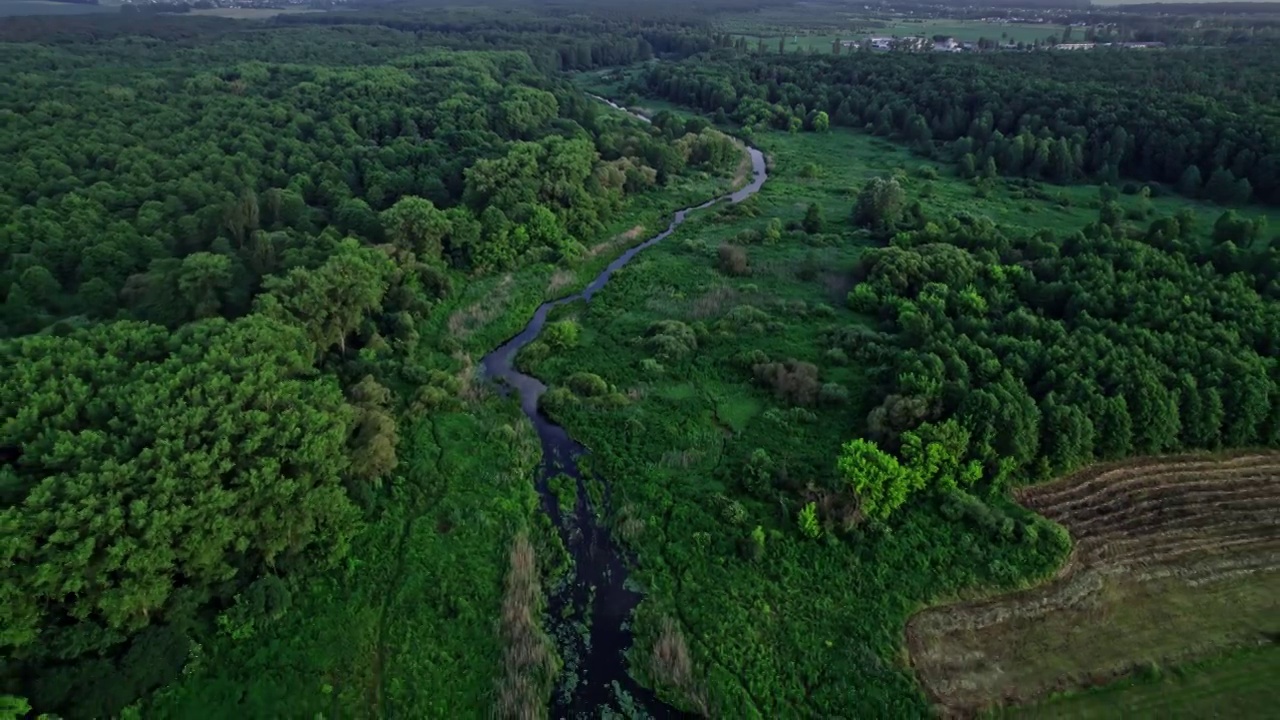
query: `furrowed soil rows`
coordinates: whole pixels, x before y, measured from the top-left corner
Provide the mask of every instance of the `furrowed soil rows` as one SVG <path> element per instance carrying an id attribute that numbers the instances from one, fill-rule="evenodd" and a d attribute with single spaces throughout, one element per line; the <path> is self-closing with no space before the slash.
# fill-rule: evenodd
<path id="1" fill-rule="evenodd" d="M 910 619 L 906 635 L 912 662 L 928 694 L 945 714 L 967 716 L 993 705 L 1027 703 L 1053 692 L 1097 685 L 1129 673 L 1142 664 L 1175 662 L 1271 641 L 1280 625 L 1280 452 L 1248 452 L 1228 455 L 1148 458 L 1097 466 L 1046 484 L 1021 490 L 1016 500 L 1067 528 L 1076 546 L 1060 574 L 1040 587 L 996 597 L 929 608 Z"/>

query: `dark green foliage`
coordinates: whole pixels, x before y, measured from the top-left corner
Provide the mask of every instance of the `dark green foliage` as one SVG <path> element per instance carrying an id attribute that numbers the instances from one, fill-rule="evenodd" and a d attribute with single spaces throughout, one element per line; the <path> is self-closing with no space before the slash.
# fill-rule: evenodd
<path id="1" fill-rule="evenodd" d="M 157 47 L 142 61 L 89 46 L 60 47 L 64 66 L 93 66 L 91 73 L 51 69 L 37 61 L 6 60 L 7 77 L 28 74 L 39 81 L 8 84 L 0 110 L 11 142 L 0 148 L 0 194 L 11 206 L 0 226 L 0 296 L 5 296 L 0 332 L 11 335 L 38 330 L 63 316 L 126 316 L 173 326 L 202 317 L 243 315 L 269 275 L 322 266 L 345 234 L 369 244 L 392 243 L 397 264 L 419 277 L 428 272 L 417 267 L 489 270 L 510 268 L 524 259 L 573 259 L 582 253 L 581 241 L 601 232 L 626 195 L 673 177 L 686 162 L 712 170 L 737 161 L 738 151 L 726 136 L 707 129 L 681 140 L 679 149 L 635 126 L 604 117 L 574 90 L 538 75 L 526 55 L 515 53 L 411 53 L 411 48 L 371 47 L 347 68 L 305 64 L 306 53 L 281 34 L 266 41 L 268 62 L 244 57 L 236 41 L 208 40 L 214 64 Z M 404 278 L 402 297 L 438 298 L 439 279 Z M 313 29 L 310 42 L 323 49 L 346 41 L 339 33 Z M 674 163 L 657 170 L 646 159 L 674 152 Z M 331 328 L 316 339 L 342 345 Z M 90 158 L 123 158 L 122 162 L 95 162 Z"/>
<path id="2" fill-rule="evenodd" d="M 962 217 L 948 221 L 946 231 L 955 247 L 938 247 L 926 232 L 898 234 L 893 247 L 868 252 L 861 265 L 867 282 L 851 295 L 859 310 L 885 318 L 885 329 L 895 332 L 894 348 L 882 374 L 882 390 L 890 399 L 867 420 L 879 439 L 891 443 L 925 419 L 954 417 L 971 433 L 966 457 L 981 461 L 992 473 L 1004 462 L 1035 477 L 1068 471 L 1096 459 L 1162 453 L 1188 448 L 1242 447 L 1266 441 L 1267 399 L 1276 396 L 1280 375 L 1275 358 L 1280 319 L 1276 304 L 1258 293 L 1268 285 L 1261 247 L 1232 256 L 1227 269 L 1245 273 L 1226 277 L 1217 249 L 1206 251 L 1183 241 L 1178 223 L 1158 219 L 1144 235 L 1162 238 L 1161 250 L 1121 229 L 1098 223 L 1055 244 L 1038 235 L 1008 234 Z M 1253 243 L 1253 224 L 1227 213 L 1215 227 L 1215 242 L 1231 245 L 1230 237 Z M 883 347 L 865 350 L 863 356 L 885 362 Z M 1162 281 L 1147 281 L 1156 272 Z"/>
<path id="3" fill-rule="evenodd" d="M 718 249 L 719 267 L 724 273 L 734 276 L 744 276 L 750 274 L 750 266 L 747 251 L 741 247 L 726 243 L 720 245 Z"/>
<path id="4" fill-rule="evenodd" d="M 860 53 L 831 57 L 784 54 L 721 55 L 650 66 L 634 87 L 709 112 L 719 109 L 744 126 L 790 129 L 799 107 L 829 114 L 830 123 L 896 136 L 926 154 L 942 146 L 958 163 L 961 176 L 1023 175 L 1063 183 L 1089 176 L 1113 182 L 1119 174 L 1178 186 L 1180 192 L 1226 203 L 1245 203 L 1252 197 L 1271 204 L 1280 203 L 1280 129 L 1275 123 L 1276 74 L 1272 52 L 1259 44 L 1204 53 L 996 53 L 972 54 Z"/>
<path id="5" fill-rule="evenodd" d="M 758 382 L 772 389 L 778 399 L 792 405 L 807 406 L 815 404 L 822 386 L 819 380 L 818 367 L 811 363 L 793 360 L 782 362 L 773 362 L 754 365 L 752 371 Z"/>
<path id="6" fill-rule="evenodd" d="M 160 327 L 137 323 L 104 324 L 63 337 L 34 336 L 0 346 L 7 374 L 0 400 L 7 422 L 0 445 L 17 450 L 23 462 L 4 466 L 7 535 L 3 646 L 9 659 L 32 666 L 51 660 L 66 662 L 113 652 L 160 620 L 183 624 L 192 620 L 184 592 L 228 593 L 266 567 L 292 568 L 304 563 L 329 564 L 344 556 L 360 520 L 342 487 L 353 415 L 334 380 L 312 372 L 312 349 L 303 331 L 257 315 L 230 323 L 219 319 L 192 324 L 173 334 Z"/>
<path id="7" fill-rule="evenodd" d="M 882 234 L 891 232 L 901 218 L 906 205 L 906 194 L 896 178 L 874 178 L 859 193 L 853 210 L 854 222 Z"/>
<path id="8" fill-rule="evenodd" d="M 803 227 L 805 232 L 811 234 L 822 233 L 824 225 L 821 208 L 817 203 L 810 203 L 807 209 L 803 222 Z"/>
<path id="9" fill-rule="evenodd" d="M 552 266 L 602 265 L 622 248 L 588 257 L 583 246 L 655 216 L 679 196 L 726 181 L 742 154 L 730 137 L 684 120 L 675 142 L 588 99 L 549 69 L 652 57 L 655 47 L 687 54 L 711 45 L 673 23 L 620 37 L 598 24 L 551 34 L 534 24 L 492 35 L 424 21 L 421 35 L 350 13 L 341 28 L 318 22 L 271 27 L 187 18 L 178 26 L 161 17 L 124 25 L 106 19 L 79 42 L 65 42 L 87 28 L 3 24 L 8 46 L 0 76 L 0 389 L 0 510 L 6 519 L 0 690 L 30 697 L 37 709 L 79 717 L 111 717 L 156 688 L 182 680 L 171 705 L 203 717 L 310 716 L 342 697 L 340 714 L 390 713 L 415 717 L 486 711 L 502 580 L 493 562 L 534 513 L 529 460 L 513 461 L 481 422 L 449 437 L 449 454 L 466 447 L 469 462 L 449 462 L 437 431 L 459 417 L 505 417 L 474 384 L 474 358 L 520 324 L 542 294 Z M 435 596 L 418 592 L 410 613 L 421 624 L 399 633 L 367 615 L 399 603 L 391 577 L 436 577 Z M 361 675 L 436 667 L 397 705 L 390 688 Z M 569 350 L 578 342 L 577 325 L 564 320 L 547 328 L 547 351 Z M 428 625 L 439 657 L 388 650 Z M 598 405 L 626 403 L 598 378 L 579 387 Z M 428 569 L 397 566 L 436 537 Z M 468 587 L 444 587 L 443 576 L 467 577 Z M 287 657 L 265 672 L 261 657 Z"/>

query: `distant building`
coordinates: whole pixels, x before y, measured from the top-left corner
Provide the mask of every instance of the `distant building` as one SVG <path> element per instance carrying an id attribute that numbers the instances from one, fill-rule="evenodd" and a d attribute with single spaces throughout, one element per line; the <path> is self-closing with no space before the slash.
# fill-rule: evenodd
<path id="1" fill-rule="evenodd" d="M 1059 43 L 1052 46 L 1053 49 L 1062 50 L 1087 50 L 1096 48 L 1098 43 Z"/>
<path id="2" fill-rule="evenodd" d="M 910 51 L 924 51 L 932 48 L 932 43 L 931 39 L 920 36 L 908 36 L 898 39 L 895 44 L 895 47 Z"/>

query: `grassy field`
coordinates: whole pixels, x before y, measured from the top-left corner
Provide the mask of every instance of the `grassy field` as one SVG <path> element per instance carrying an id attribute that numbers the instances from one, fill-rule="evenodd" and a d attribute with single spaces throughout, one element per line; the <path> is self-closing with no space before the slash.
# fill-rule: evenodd
<path id="1" fill-rule="evenodd" d="M 820 136 L 804 133 L 795 136 L 770 132 L 756 139 L 757 144 L 769 154 L 772 162 L 788 174 L 787 189 L 798 202 L 811 198 L 822 205 L 830 217 L 846 218 L 863 183 L 874 177 L 897 173 L 911 200 L 920 200 L 930 218 L 963 212 L 987 217 L 997 224 L 1058 231 L 1081 227 L 1097 219 L 1101 203 L 1101 187 L 1095 184 L 1056 185 L 1018 179 L 966 180 L 957 177 L 951 165 L 917 155 L 899 143 L 860 131 L 838 128 Z M 1194 211 L 1205 237 L 1226 207 L 1173 195 L 1152 198 L 1147 206 L 1135 195 L 1121 195 L 1117 200 L 1136 222 L 1144 224 L 1152 217 L 1172 216 L 1184 208 Z M 608 97 L 622 98 L 621 83 L 609 72 L 582 73 L 578 81 L 592 92 Z M 634 107 L 646 115 L 661 111 L 685 112 L 680 107 L 665 101 L 640 97 Z M 1280 209 L 1258 206 L 1235 209 L 1243 217 L 1267 216 L 1269 227 L 1280 227 Z"/>
<path id="2" fill-rule="evenodd" d="M 381 517 L 358 537 L 346 570 L 309 581 L 284 620 L 251 638 L 236 640 L 221 635 L 204 645 L 203 654 L 189 665 L 184 680 L 160 692 L 141 715 L 150 718 L 336 717 L 488 717 L 487 701 L 499 676 L 501 646 L 493 620 L 499 616 L 508 547 L 519 530 L 531 526 L 536 500 L 529 477 L 539 453 L 536 438 L 515 407 L 492 401 L 470 406 L 467 412 L 443 412 L 417 422 L 402 438 L 402 466 Z"/>
<path id="3" fill-rule="evenodd" d="M 1011 595 L 932 608 L 911 619 L 907 634 L 913 662 L 930 695 L 948 710 L 965 712 L 999 703 L 1032 701 L 1051 692 L 1105 683 L 1151 664 L 1173 663 L 1264 642 L 1279 629 L 1276 598 L 1280 595 L 1280 537 L 1274 532 L 1280 512 L 1280 453 L 1244 454 L 1230 456 L 1158 459 L 1103 466 L 1020 492 L 1019 501 L 1065 527 L 1076 543 L 1071 561 L 1052 583 Z M 1261 683 L 1247 673 L 1238 673 L 1241 683 Z"/>
<path id="4" fill-rule="evenodd" d="M 1057 25 L 1043 24 L 1008 23 L 940 19 L 915 21 L 905 20 L 891 23 L 885 28 L 876 30 L 875 34 L 897 35 L 901 36 L 914 35 L 929 37 L 936 35 L 949 35 L 961 41 L 975 42 L 980 38 L 1005 42 L 1016 42 L 1034 43 L 1036 39 L 1043 40 L 1051 35 L 1060 36 L 1063 28 Z"/>
<path id="5" fill-rule="evenodd" d="M 817 543 L 799 533 L 795 518 L 802 501 L 828 502 L 838 444 L 861 433 L 869 394 L 859 368 L 848 364 L 840 343 L 873 341 L 862 320 L 843 307 L 849 272 L 869 239 L 848 220 L 859 187 L 876 175 L 896 174 L 929 218 L 969 212 L 1003 224 L 1064 233 L 1097 219 L 1100 189 L 1093 184 L 1064 187 L 992 180 L 977 183 L 958 179 L 945 166 L 909 153 L 894 143 L 860 133 L 838 131 L 827 134 L 765 132 L 752 140 L 770 157 L 770 179 L 755 200 L 698 215 L 619 274 L 592 302 L 563 308 L 559 317 L 581 326 L 579 345 L 551 352 L 535 343 L 520 360 L 553 387 L 545 407 L 593 450 L 591 466 L 612 485 L 611 522 L 638 559 L 634 578 L 648 593 L 637 614 L 636 671 L 668 700 L 690 709 L 708 698 L 715 715 L 738 717 L 924 715 L 929 706 L 903 653 L 901 631 L 911 613 L 930 604 L 1051 576 L 1067 555 L 1047 523 L 1017 506 L 996 507 L 1020 528 L 1021 543 L 999 543 L 945 519 L 929 504 L 910 509 L 891 533 L 847 534 L 828 526 Z M 813 364 L 819 383 L 838 386 L 834 401 L 798 408 L 753 375 L 755 364 L 788 360 Z M 651 671 L 665 627 L 679 627 L 692 656 L 694 682 L 675 687 Z M 1205 237 L 1223 208 L 1172 198 L 1155 198 L 1148 210 L 1138 196 L 1122 195 L 1120 201 L 1138 220 L 1193 208 Z M 796 229 L 811 202 L 820 207 L 826 226 L 815 234 Z M 618 96 L 599 74 L 579 79 L 601 94 Z M 739 247 L 746 261 L 735 269 L 722 255 L 723 244 Z M 1219 602 L 1256 602 L 1261 595 L 1250 590 Z M 582 395 L 584 373 L 599 377 L 598 390 Z M 650 111 L 679 109 L 642 99 L 635 104 Z M 1241 629 L 1226 626 L 1206 631 L 1224 637 Z M 782 232 L 771 242 L 768 228 L 775 218 Z"/>
<path id="6" fill-rule="evenodd" d="M 994 717 L 1007 718 L 1097 720 L 1121 720 L 1129 718 L 1210 717 L 1260 718 L 1273 715 L 1280 697 L 1280 645 L 1274 644 L 1241 650 L 1218 657 L 1164 668 L 1152 665 L 1140 675 L 1087 691 L 1063 694 L 1036 705 L 999 711 Z"/>
<path id="7" fill-rule="evenodd" d="M 754 30 L 733 34 L 746 39 L 750 48 L 755 48 L 759 39 L 764 38 L 766 52 L 777 52 L 779 37 L 785 37 L 787 52 L 814 52 L 822 54 L 830 53 L 835 40 L 862 40 L 869 37 L 894 37 L 947 35 L 963 42 L 975 42 L 981 39 L 1015 43 L 1022 42 L 1030 44 L 1053 35 L 1061 36 L 1062 28 L 1054 25 L 1040 24 L 997 23 L 958 20 L 901 20 L 880 24 L 852 22 L 847 28 L 835 29 L 828 27 L 815 28 L 793 27 L 777 28 L 772 31 Z M 842 52 L 852 52 L 847 48 L 842 48 Z"/>
<path id="8" fill-rule="evenodd" d="M 928 508 L 912 510 L 893 534 L 849 534 L 835 527 L 815 541 L 798 532 L 795 519 L 802 497 L 829 504 L 838 446 L 861 430 L 870 395 L 862 369 L 846 360 L 847 343 L 857 343 L 866 323 L 846 308 L 849 272 L 870 240 L 848 220 L 853 191 L 882 167 L 863 163 L 860 135 L 767 134 L 755 139 L 771 160 L 770 179 L 754 200 L 697 213 L 670 238 L 641 255 L 590 301 L 559 309 L 558 319 L 580 326 L 577 346 L 552 350 L 534 342 L 519 360 L 551 385 L 544 407 L 592 450 L 590 465 L 612 488 L 609 516 L 617 534 L 638 557 L 634 578 L 647 594 L 636 616 L 637 646 L 632 653 L 633 670 L 666 699 L 689 710 L 707 702 L 714 717 L 860 716 L 877 713 L 908 717 L 928 710 L 900 655 L 900 629 L 912 607 L 945 592 L 1012 581 L 1005 567 L 1049 574 L 1066 553 L 1049 532 L 1033 533 L 1038 541 L 999 547 Z M 781 390 L 757 379 L 754 365 L 790 361 L 812 364 L 823 400 L 797 407 Z M 674 627 L 693 660 L 689 680 L 676 683 L 658 669 Z M 826 226 L 814 233 L 798 228 L 810 202 L 818 204 Z M 734 245 L 745 254 L 745 267 L 726 266 L 721 246 Z M 885 167 L 904 159 L 895 152 L 878 152 Z M 1021 512 L 1018 523 L 1043 523 Z M 825 164 L 814 176 L 809 166 L 818 160 Z M 651 111 L 669 107 L 643 102 Z"/>
<path id="9" fill-rule="evenodd" d="M 206 9 L 193 9 L 189 14 L 199 16 L 210 16 L 237 19 L 266 19 L 283 14 L 297 14 L 327 12 L 326 10 L 318 10 L 307 8 L 208 8 Z"/>

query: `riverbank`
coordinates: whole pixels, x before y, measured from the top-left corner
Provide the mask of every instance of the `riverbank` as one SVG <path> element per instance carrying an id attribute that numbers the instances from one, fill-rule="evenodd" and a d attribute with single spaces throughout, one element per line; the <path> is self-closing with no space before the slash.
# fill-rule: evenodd
<path id="1" fill-rule="evenodd" d="M 536 486 L 543 497 L 543 508 L 555 523 L 573 561 L 569 574 L 552 593 L 549 617 L 565 663 L 551 709 L 557 717 L 600 712 L 603 707 L 619 712 L 633 708 L 655 717 L 672 717 L 681 713 L 659 702 L 652 692 L 636 683 L 627 668 L 624 654 L 632 646 L 631 615 L 642 596 L 628 585 L 628 562 L 607 529 L 598 522 L 599 504 L 590 501 L 578 462 L 587 450 L 538 409 L 545 387 L 538 379 L 515 368 L 516 356 L 542 335 L 549 316 L 558 308 L 589 299 L 605 288 L 612 277 L 645 251 L 673 234 L 690 215 L 722 202 L 739 203 L 759 192 L 767 177 L 763 154 L 748 146 L 752 180 L 730 194 L 675 213 L 666 230 L 627 250 L 611 262 L 580 293 L 542 304 L 522 331 L 484 358 L 481 363 L 486 376 L 517 392 L 522 410 L 541 440 L 543 461 Z M 570 479 L 576 492 L 573 502 L 550 486 L 552 476 Z M 557 338 L 557 346 L 572 343 Z M 742 172 L 736 171 L 735 186 Z"/>
<path id="2" fill-rule="evenodd" d="M 544 300 L 579 291 L 617 256 L 667 224 L 672 211 L 723 193 L 732 179 L 728 172 L 674 178 L 669 186 L 633 197 L 587 254 L 571 266 L 538 265 L 479 279 L 457 276 L 453 294 L 436 307 L 417 331 L 423 386 L 399 389 L 411 400 L 400 425 L 399 468 L 376 499 L 371 521 L 354 540 L 345 568 L 309 580 L 292 598 L 292 610 L 278 622 L 247 639 L 209 638 L 193 656 L 181 681 L 159 691 L 142 710 L 145 717 L 240 718 L 264 713 L 281 716 L 489 718 L 506 677 L 505 647 L 518 624 L 500 631 L 494 621 L 504 615 L 504 595 L 521 568 L 512 557 L 527 557 L 515 540 L 525 532 L 541 578 L 560 577 L 569 564 L 563 546 L 541 506 L 532 482 L 542 457 L 538 437 L 514 400 L 503 398 L 476 377 L 479 357 L 516 333 Z"/>

